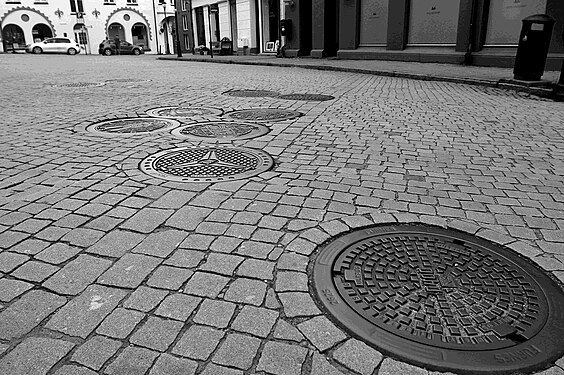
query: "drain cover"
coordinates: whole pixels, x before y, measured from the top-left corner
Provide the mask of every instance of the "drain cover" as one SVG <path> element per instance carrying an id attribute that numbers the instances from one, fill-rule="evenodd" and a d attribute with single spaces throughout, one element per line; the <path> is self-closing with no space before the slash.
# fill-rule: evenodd
<path id="1" fill-rule="evenodd" d="M 152 80 L 150 79 L 130 78 L 116 78 L 118 79 L 114 79 L 106 80 L 106 82 L 123 83 L 132 83 L 149 82 Z"/>
<path id="2" fill-rule="evenodd" d="M 170 118 L 189 118 L 197 116 L 220 116 L 223 112 L 222 110 L 213 108 L 205 107 L 181 106 L 169 106 L 167 107 L 162 107 L 149 110 L 146 113 L 151 116 L 157 117 Z"/>
<path id="3" fill-rule="evenodd" d="M 214 182 L 244 179 L 257 175 L 270 169 L 273 164 L 272 158 L 264 151 L 240 147 L 182 147 L 159 152 L 146 158 L 140 163 L 140 167 L 143 172 L 151 176 L 167 180 L 185 182 Z"/>
<path id="4" fill-rule="evenodd" d="M 324 101 L 333 100 L 334 98 L 333 96 L 318 94 L 288 94 L 286 95 L 281 95 L 277 98 L 282 99 L 290 100 L 307 101 Z"/>
<path id="5" fill-rule="evenodd" d="M 277 92 L 265 90 L 231 90 L 226 92 L 222 94 L 226 95 L 238 97 L 275 97 L 279 95 Z"/>
<path id="6" fill-rule="evenodd" d="M 234 111 L 227 114 L 226 117 L 238 120 L 251 121 L 261 122 L 268 121 L 278 121 L 292 119 L 303 115 L 299 112 L 288 110 L 283 109 L 263 108 L 258 109 L 250 109 Z"/>
<path id="7" fill-rule="evenodd" d="M 420 225 L 378 227 L 357 231 L 336 240 L 323 249 L 315 262 L 314 271 L 315 290 L 326 309 L 347 328 L 382 350 L 397 355 L 417 364 L 442 370 L 464 371 L 474 373 L 506 373 L 539 369 L 564 354 L 564 293 L 550 278 L 533 265 L 501 247 L 475 237 L 452 231 Z"/>
<path id="8" fill-rule="evenodd" d="M 202 140 L 213 140 L 224 141 L 248 139 L 261 136 L 269 132 L 269 128 L 263 125 L 240 122 L 207 122 L 178 128 L 172 131 L 172 134 L 177 136 Z"/>
<path id="9" fill-rule="evenodd" d="M 73 82 L 71 83 L 67 83 L 55 84 L 51 86 L 58 87 L 93 87 L 104 86 L 106 82 Z"/>
<path id="10" fill-rule="evenodd" d="M 173 128 L 181 124 L 176 121 L 167 119 L 147 118 L 124 118 L 122 119 L 117 119 L 100 122 L 87 127 L 87 131 L 95 133 L 127 134 L 139 134 L 163 131 Z"/>

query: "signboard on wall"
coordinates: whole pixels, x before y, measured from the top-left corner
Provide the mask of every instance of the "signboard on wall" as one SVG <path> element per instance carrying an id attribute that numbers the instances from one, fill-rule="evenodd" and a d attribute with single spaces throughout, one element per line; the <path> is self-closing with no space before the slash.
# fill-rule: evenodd
<path id="1" fill-rule="evenodd" d="M 408 36 L 408 44 L 454 45 L 456 44 L 456 38 L 458 25 L 459 9 L 460 1 L 456 0 L 411 0 L 410 7 L 409 29 Z"/>
<path id="2" fill-rule="evenodd" d="M 547 0 L 490 0 L 490 5 L 485 44 L 488 45 L 517 45 L 522 25 L 522 19 L 534 14 L 544 14 L 546 11 L 546 6 Z"/>
<path id="3" fill-rule="evenodd" d="M 371 46 L 386 45 L 387 41 L 388 9 L 388 0 L 361 0 L 360 9 L 360 46 Z"/>

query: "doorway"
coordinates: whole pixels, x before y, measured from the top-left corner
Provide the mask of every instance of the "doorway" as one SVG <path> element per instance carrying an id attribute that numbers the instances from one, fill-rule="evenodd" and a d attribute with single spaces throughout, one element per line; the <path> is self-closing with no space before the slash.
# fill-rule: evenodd
<path id="1" fill-rule="evenodd" d="M 21 49 L 25 47 L 26 43 L 24 34 L 22 29 L 18 26 L 14 24 L 9 24 L 4 27 L 2 31 L 2 35 L 4 51 L 11 51 L 9 50 L 15 51 L 15 49 Z"/>
<path id="2" fill-rule="evenodd" d="M 44 40 L 45 39 L 53 37 L 53 34 L 51 28 L 45 24 L 36 24 L 32 29 L 33 41 L 35 42 L 39 42 Z"/>

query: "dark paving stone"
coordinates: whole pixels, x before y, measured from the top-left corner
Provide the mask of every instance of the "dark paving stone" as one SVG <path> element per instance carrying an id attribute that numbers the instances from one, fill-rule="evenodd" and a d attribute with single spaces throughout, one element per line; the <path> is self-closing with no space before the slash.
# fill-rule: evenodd
<path id="1" fill-rule="evenodd" d="M 182 321 L 187 321 L 192 313 L 197 307 L 202 300 L 202 298 L 183 294 L 171 294 L 164 299 L 155 312 L 154 314 L 169 318 Z"/>
<path id="2" fill-rule="evenodd" d="M 262 281 L 243 278 L 239 278 L 232 282 L 225 294 L 224 298 L 225 300 L 234 302 L 254 305 L 259 306 L 263 303 L 266 292 L 266 283 Z"/>
<path id="3" fill-rule="evenodd" d="M 196 272 L 190 279 L 186 285 L 184 289 L 184 293 L 191 294 L 199 296 L 212 298 L 216 298 L 219 293 L 225 286 L 229 280 L 229 278 L 209 273 L 201 272 Z"/>
<path id="4" fill-rule="evenodd" d="M 139 253 L 164 258 L 168 257 L 179 245 L 185 239 L 188 234 L 186 232 L 174 230 L 168 230 L 151 234 L 132 250 L 132 252 Z"/>
<path id="5" fill-rule="evenodd" d="M 125 339 L 135 328 L 145 316 L 145 314 L 137 311 L 120 308 L 116 308 L 110 315 L 106 317 L 100 326 L 96 330 L 97 333 L 119 339 Z"/>
<path id="6" fill-rule="evenodd" d="M 72 357 L 72 361 L 82 364 L 95 370 L 100 370 L 104 363 L 115 354 L 122 344 L 121 342 L 100 336 L 94 336 L 80 346 L 74 353 Z"/>
<path id="7" fill-rule="evenodd" d="M 158 353 L 144 348 L 130 346 L 120 353 L 116 359 L 105 369 L 105 373 L 109 375 L 142 375 L 146 373 L 158 355 Z"/>
<path id="8" fill-rule="evenodd" d="M 49 264 L 37 261 L 31 261 L 24 264 L 17 269 L 11 273 L 11 276 L 28 281 L 35 282 L 41 282 L 48 277 L 59 270 L 59 267 L 54 266 Z"/>
<path id="9" fill-rule="evenodd" d="M 145 235 L 124 231 L 117 230 L 109 233 L 94 245 L 87 249 L 88 252 L 104 256 L 115 257 L 121 257 L 128 251 L 132 249 L 144 239 Z"/>
<path id="10" fill-rule="evenodd" d="M 96 375 L 97 373 L 85 367 L 72 365 L 65 365 L 57 370 L 53 375 Z"/>
<path id="11" fill-rule="evenodd" d="M 145 255 L 128 253 L 119 259 L 112 267 L 99 277 L 98 283 L 125 288 L 134 288 L 138 287 L 148 274 L 154 270 L 163 259 L 151 257 Z"/>
<path id="12" fill-rule="evenodd" d="M 169 210 L 152 208 L 144 208 L 139 211 L 132 217 L 125 222 L 125 223 L 121 225 L 121 228 L 127 229 L 138 232 L 145 233 L 151 233 L 158 227 L 166 221 L 174 212 L 173 210 Z"/>
<path id="13" fill-rule="evenodd" d="M 193 359 L 205 361 L 215 349 L 224 335 L 224 332 L 210 327 L 192 325 L 183 335 L 182 337 L 172 350 L 172 353 L 185 357 Z"/>
<path id="14" fill-rule="evenodd" d="M 10 252 L 5 251 L 0 253 L 0 272 L 8 273 L 16 268 L 28 260 L 29 256 L 21 254 Z"/>
<path id="15" fill-rule="evenodd" d="M 166 351 L 175 339 L 182 327 L 183 323 L 176 321 L 164 319 L 156 317 L 151 317 L 130 337 L 129 341 L 134 344 L 162 352 Z"/>
<path id="16" fill-rule="evenodd" d="M 27 338 L 12 351 L 0 360 L 0 374 L 13 375 L 43 375 L 47 374 L 48 370 L 53 366 L 75 346 L 74 344 L 66 341 L 44 338 Z"/>
<path id="17" fill-rule="evenodd" d="M 183 358 L 179 358 L 166 353 L 162 353 L 159 357 L 157 361 L 153 366 L 149 375 L 194 375 L 196 372 L 198 366 L 197 362 L 187 359 Z"/>
<path id="18" fill-rule="evenodd" d="M 302 366 L 308 353 L 308 349 L 302 347 L 297 345 L 291 345 L 283 343 L 273 342 L 267 342 L 264 347 L 257 367 L 257 371 L 265 371 L 272 374 L 279 375 L 289 375 L 300 374 L 302 370 Z"/>
<path id="19" fill-rule="evenodd" d="M 43 283 L 43 286 L 58 293 L 66 295 L 76 295 L 83 291 L 86 287 L 92 283 L 105 271 L 111 266 L 112 261 L 88 255 L 81 255 L 74 260 L 65 265 L 62 269 Z"/>
<path id="20" fill-rule="evenodd" d="M 252 366 L 253 360 L 256 354 L 260 344 L 260 340 L 259 339 L 235 333 L 231 333 L 226 339 L 212 358 L 212 362 L 219 364 L 238 368 L 243 370 L 247 370 Z"/>
<path id="21" fill-rule="evenodd" d="M 141 286 L 134 291 L 125 302 L 123 306 L 127 308 L 133 309 L 145 312 L 147 312 L 153 309 L 167 296 L 168 292 L 166 291 Z"/>
<path id="22" fill-rule="evenodd" d="M 73 257 L 81 251 L 81 249 L 77 247 L 73 247 L 66 244 L 60 243 L 55 243 L 50 246 L 38 254 L 34 256 L 34 258 L 46 262 L 53 264 L 60 264 L 65 262 Z"/>
<path id="23" fill-rule="evenodd" d="M 0 302 L 9 302 L 11 301 L 33 287 L 33 284 L 18 280 L 2 278 L 0 281 Z"/>

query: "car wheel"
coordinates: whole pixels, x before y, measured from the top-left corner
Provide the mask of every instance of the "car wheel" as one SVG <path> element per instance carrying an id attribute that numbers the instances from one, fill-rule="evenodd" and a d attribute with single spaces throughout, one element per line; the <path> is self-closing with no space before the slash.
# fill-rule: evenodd
<path id="1" fill-rule="evenodd" d="M 43 52 L 41 48 L 39 47 L 34 47 L 32 51 L 35 54 L 41 54 Z"/>
<path id="2" fill-rule="evenodd" d="M 104 48 L 103 54 L 106 56 L 111 56 L 112 54 L 112 53 L 111 49 L 107 48 L 105 50 Z"/>
<path id="3" fill-rule="evenodd" d="M 77 50 L 73 48 L 69 48 L 67 52 L 70 55 L 75 55 L 77 52 Z"/>
<path id="4" fill-rule="evenodd" d="M 140 49 L 134 49 L 133 52 L 134 55 L 140 55 L 141 53 Z"/>

